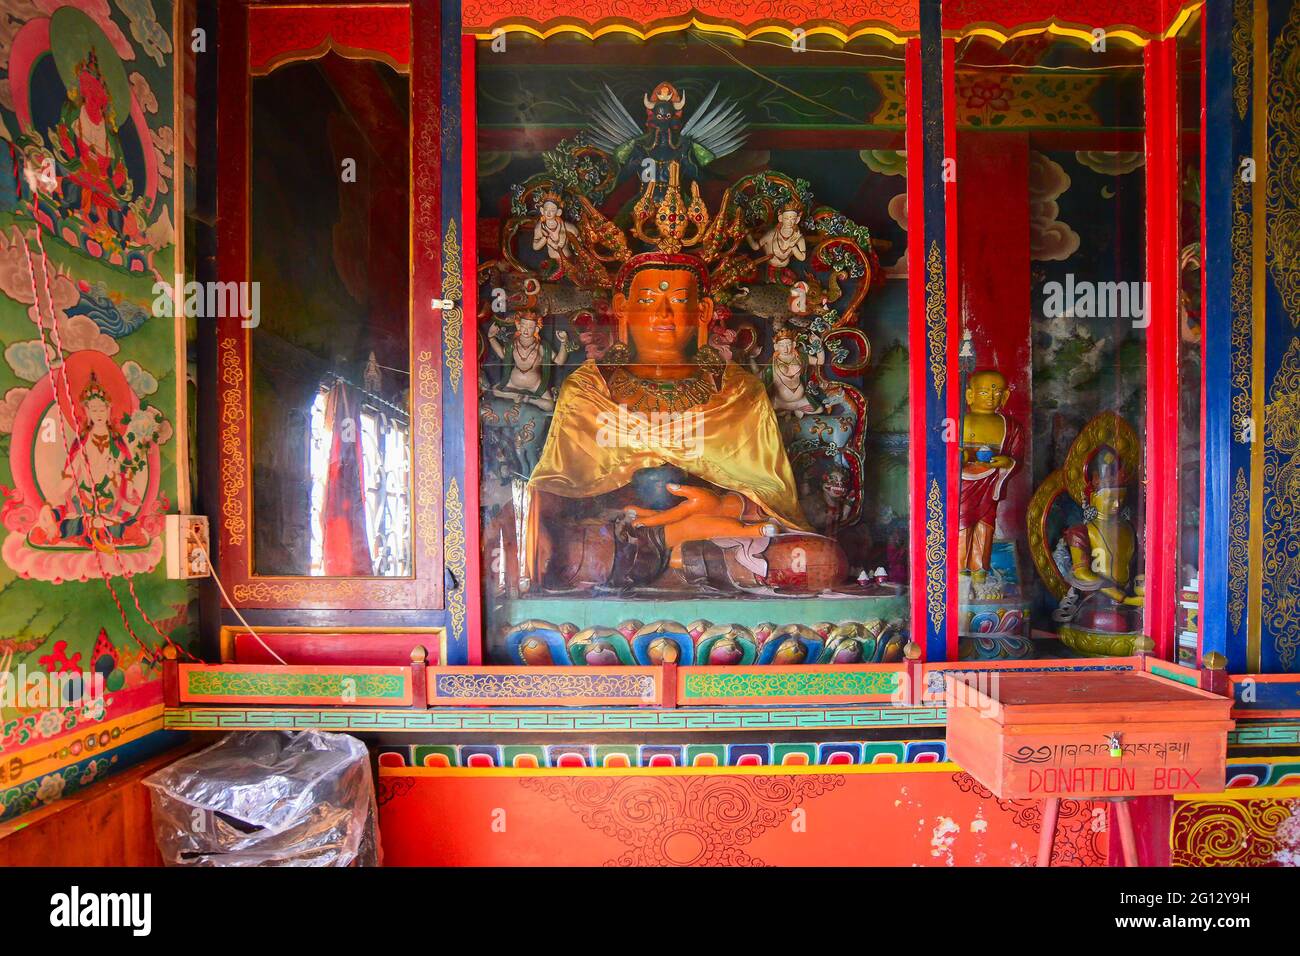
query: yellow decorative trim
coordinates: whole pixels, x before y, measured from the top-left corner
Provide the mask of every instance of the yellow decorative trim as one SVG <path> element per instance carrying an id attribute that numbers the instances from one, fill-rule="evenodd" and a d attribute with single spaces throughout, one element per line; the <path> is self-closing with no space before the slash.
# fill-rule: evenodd
<path id="1" fill-rule="evenodd" d="M 220 439 L 222 458 L 220 467 L 223 527 L 228 545 L 238 547 L 243 545 L 247 528 L 242 497 L 247 467 L 244 451 L 242 428 L 246 416 L 245 405 L 245 374 L 236 339 L 227 336 L 220 343 L 219 373 L 222 386 Z"/>
<path id="2" fill-rule="evenodd" d="M 1199 802 L 1214 803 L 1228 801 L 1249 801 L 1282 799 L 1300 797 L 1300 786 L 1275 786 L 1271 787 L 1243 787 L 1216 793 L 1173 794 L 1173 800 L 1179 802 L 1201 803 Z M 1251 762 L 1262 762 L 1257 759 Z"/>
<path id="3" fill-rule="evenodd" d="M 451 571 L 457 584 L 447 595 L 447 605 L 453 631 L 459 636 L 464 635 L 466 618 L 466 582 L 465 515 L 457 478 L 451 477 L 446 498 L 444 538 L 444 558 L 447 569 Z"/>
<path id="4" fill-rule="evenodd" d="M 1239 631 L 1245 610 L 1248 566 L 1249 490 L 1244 469 L 1239 467 L 1230 500 L 1229 515 L 1229 543 L 1228 562 L 1230 598 L 1228 608 L 1231 627 L 1234 632 Z"/>
<path id="5" fill-rule="evenodd" d="M 417 356 L 416 393 L 419 402 L 418 409 L 416 443 L 415 519 L 419 540 L 424 544 L 426 557 L 433 558 L 436 554 L 437 542 L 436 513 L 442 485 L 439 423 L 441 387 L 440 371 L 433 362 L 433 352 L 423 349 Z"/>
<path id="6" fill-rule="evenodd" d="M 941 631 L 946 613 L 945 561 L 947 553 L 942 498 L 937 480 L 932 480 L 926 503 L 926 557 L 927 567 L 926 594 L 928 614 L 936 631 Z"/>
<path id="7" fill-rule="evenodd" d="M 1300 564 L 1295 560 L 1300 550 L 1300 443 L 1300 338 L 1293 337 L 1270 387 L 1264 418 L 1264 479 L 1270 495 L 1263 513 L 1262 588 L 1262 621 L 1272 636 L 1274 650 L 1283 671 L 1293 671 L 1300 645 Z"/>
<path id="8" fill-rule="evenodd" d="M 442 297 L 453 302 L 453 307 L 444 311 L 443 320 L 443 334 L 444 359 L 448 372 L 453 393 L 458 395 L 463 371 L 463 345 L 462 336 L 463 316 L 460 301 L 463 291 L 461 256 L 455 219 L 450 218 L 443 244 L 443 272 Z"/>
<path id="9" fill-rule="evenodd" d="M 1253 75 L 1252 102 L 1257 105 L 1252 111 L 1251 154 L 1256 160 L 1256 178 L 1251 186 L 1252 234 L 1250 255 L 1252 290 L 1251 386 L 1252 416 L 1257 432 L 1251 448 L 1250 494 L 1251 508 L 1249 551 L 1251 556 L 1247 601 L 1246 672 L 1257 673 L 1261 670 L 1263 562 L 1260 558 L 1263 534 L 1264 460 L 1264 440 L 1259 431 L 1264 428 L 1265 402 L 1266 316 L 1265 312 L 1266 274 L 1268 251 L 1266 239 L 1265 190 L 1269 178 L 1270 164 L 1267 133 L 1268 112 L 1263 106 L 1268 102 L 1269 70 L 1269 43 L 1268 0 L 1253 0 Z"/>
<path id="10" fill-rule="evenodd" d="M 929 363 L 936 396 L 941 397 L 946 381 L 947 370 L 946 339 L 947 324 L 944 262 L 936 240 L 932 241 L 926 263 L 926 323 Z"/>
<path id="11" fill-rule="evenodd" d="M 1249 211 L 1249 185 L 1243 181 L 1239 173 L 1235 173 L 1232 194 L 1232 219 L 1230 233 L 1232 256 L 1230 287 L 1231 321 L 1230 327 L 1231 355 L 1231 413 L 1232 441 L 1246 443 L 1246 424 L 1251 415 L 1251 328 L 1253 297 L 1251 283 L 1251 260 L 1250 249 L 1253 211 Z"/>
<path id="12" fill-rule="evenodd" d="M 6 766 L 6 776 L 0 784 L 0 789 L 16 787 L 79 761 L 108 754 L 125 744 L 163 729 L 163 704 L 159 704 L 117 717 L 94 723 L 87 723 L 54 738 L 41 741 L 20 749 L 3 752 L 0 756 Z M 80 754 L 60 757 L 60 752 L 74 742 L 94 737 L 97 741 L 102 733 L 112 733 L 116 729 L 119 735 L 111 738 L 109 744 L 83 749 Z"/>
<path id="13" fill-rule="evenodd" d="M 643 26 L 631 20 L 612 21 L 595 28 L 588 24 L 579 22 L 564 22 L 543 28 L 535 22 L 522 20 L 497 24 L 489 28 L 470 26 L 465 30 L 479 40 L 490 40 L 499 35 L 513 33 L 523 33 L 543 40 L 561 34 L 573 34 L 592 40 L 611 34 L 628 36 L 643 40 L 664 34 L 693 30 L 747 40 L 766 34 L 777 34 L 787 42 L 795 38 L 795 28 L 776 24 L 756 24 L 748 28 L 731 23 L 701 19 L 697 15 Z M 808 25 L 801 34 L 806 37 L 831 36 L 845 43 L 865 36 L 880 37 L 900 45 L 917 36 L 917 32 L 899 31 L 889 25 L 874 23 L 860 26 L 849 32 L 830 24 Z"/>
<path id="14" fill-rule="evenodd" d="M 1300 49 L 1300 5 L 1292 4 L 1289 18 L 1279 32 L 1269 56 L 1268 85 L 1265 99 L 1257 101 L 1257 113 L 1267 109 L 1268 166 L 1280 174 L 1266 178 L 1265 207 L 1267 242 L 1265 248 L 1269 272 L 1285 312 L 1294 327 L 1300 327 L 1300 185 L 1292 166 L 1300 153 L 1300 88 L 1296 83 L 1296 58 Z"/>
<path id="15" fill-rule="evenodd" d="M 581 767 L 567 768 L 549 767 L 527 768 L 501 767 L 379 767 L 379 777 L 566 777 L 570 776 L 593 777 L 628 776 L 658 777 L 665 776 L 730 775 L 757 776 L 825 774 L 848 775 L 894 773 L 952 773 L 961 769 L 954 762 L 934 763 L 823 765 L 695 766 L 653 767 Z"/>
<path id="16" fill-rule="evenodd" d="M 409 600 L 408 579 L 396 579 L 403 583 L 385 584 L 381 578 L 331 578 L 305 577 L 286 580 L 276 584 L 258 580 L 232 586 L 232 596 L 237 602 L 276 603 L 295 602 L 309 606 L 318 601 L 368 600 L 377 606 L 401 607 Z"/>
<path id="17" fill-rule="evenodd" d="M 1251 0 L 1235 0 L 1232 13 L 1233 23 L 1230 38 L 1232 61 L 1233 88 L 1232 95 L 1239 119 L 1244 120 L 1248 109 L 1250 93 L 1251 39 Z"/>

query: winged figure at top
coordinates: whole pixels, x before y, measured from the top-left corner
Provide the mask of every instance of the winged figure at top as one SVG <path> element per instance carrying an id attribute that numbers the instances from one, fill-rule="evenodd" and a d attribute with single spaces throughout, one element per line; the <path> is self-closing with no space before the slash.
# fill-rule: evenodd
<path id="1" fill-rule="evenodd" d="M 639 125 L 607 84 L 596 102 L 593 119 L 588 131 L 591 143 L 610 155 L 621 179 L 633 174 L 644 182 L 654 179 L 657 194 L 669 181 L 669 164 L 676 160 L 686 181 L 695 181 L 705 166 L 738 150 L 746 139 L 748 125 L 739 105 L 734 100 L 717 98 L 718 84 L 714 86 L 688 120 L 684 116 L 687 103 L 687 94 L 667 82 L 662 82 L 642 98 L 646 112 L 644 124 Z"/>

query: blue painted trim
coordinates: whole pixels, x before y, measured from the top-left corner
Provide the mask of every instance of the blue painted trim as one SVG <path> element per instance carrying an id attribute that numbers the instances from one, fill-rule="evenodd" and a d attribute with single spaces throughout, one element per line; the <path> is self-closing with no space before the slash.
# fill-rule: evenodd
<path id="1" fill-rule="evenodd" d="M 944 119 L 943 43 L 940 0 L 920 0 L 920 57 L 921 63 L 924 223 L 924 236 L 920 238 L 922 267 L 919 275 L 909 275 L 909 282 L 928 283 L 930 251 L 937 245 L 942 271 L 940 278 L 946 337 L 947 309 L 947 257 Z M 947 413 L 949 381 L 936 390 L 935 371 L 931 368 L 928 335 L 925 341 L 908 343 L 912 362 L 923 362 L 926 369 L 926 388 L 923 396 L 911 396 L 912 401 L 924 400 L 926 409 L 925 470 L 925 493 L 916 506 L 926 509 L 927 535 L 927 553 L 929 549 L 929 492 L 937 482 L 941 504 L 940 552 L 944 561 L 945 603 L 948 589 L 949 513 L 947 466 L 948 449 L 943 436 L 943 423 Z M 929 611 L 928 602 L 924 625 L 926 661 L 947 660 L 947 608 L 937 627 Z M 927 561 L 926 554 L 912 554 L 912 561 Z M 927 314 L 932 306 L 927 288 Z M 948 341 L 943 362 L 953 344 Z"/>
<path id="2" fill-rule="evenodd" d="M 1205 136 L 1205 245 L 1203 263 L 1205 278 L 1205 306 L 1203 311 L 1205 387 L 1204 446 L 1204 509 L 1201 522 L 1203 540 L 1201 654 L 1216 652 L 1227 657 L 1230 672 L 1243 671 L 1245 660 L 1244 632 L 1231 636 L 1228 612 L 1229 506 L 1232 486 L 1231 339 L 1232 318 L 1231 281 L 1233 264 L 1231 239 L 1235 136 L 1231 40 L 1233 0 L 1207 0 L 1205 8 L 1206 129 L 1224 131 L 1223 135 Z"/>

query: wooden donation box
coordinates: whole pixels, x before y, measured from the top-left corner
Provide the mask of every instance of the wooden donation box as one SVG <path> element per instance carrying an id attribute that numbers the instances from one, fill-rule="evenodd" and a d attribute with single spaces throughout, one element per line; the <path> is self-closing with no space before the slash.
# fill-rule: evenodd
<path id="1" fill-rule="evenodd" d="M 986 671 L 946 676 L 948 755 L 1001 799 L 1040 799 L 1122 797 L 1222 791 L 1225 783 L 1227 733 L 1235 724 L 1230 718 L 1232 700 L 1140 671 L 1006 673 Z"/>

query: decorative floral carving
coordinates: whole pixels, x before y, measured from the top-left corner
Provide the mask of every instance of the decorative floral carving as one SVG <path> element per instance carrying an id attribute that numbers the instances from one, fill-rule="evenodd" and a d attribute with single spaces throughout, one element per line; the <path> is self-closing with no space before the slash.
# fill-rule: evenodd
<path id="1" fill-rule="evenodd" d="M 946 539 L 943 504 L 937 480 L 933 480 L 926 500 L 926 554 L 927 576 L 926 585 L 928 614 L 935 630 L 942 630 L 946 613 L 945 584 Z"/>
<path id="2" fill-rule="evenodd" d="M 445 566 L 454 576 L 457 585 L 448 592 L 447 603 L 453 633 L 459 638 L 463 638 L 465 633 L 466 613 L 465 582 L 466 577 L 465 522 L 464 508 L 457 479 L 453 476 L 448 487 L 445 506 L 444 547 Z"/>
<path id="3" fill-rule="evenodd" d="M 1264 418 L 1264 480 L 1266 487 L 1263 518 L 1263 587 L 1261 599 L 1264 630 L 1271 635 L 1281 669 L 1287 672 L 1295 669 L 1297 651 L 1300 647 L 1300 456 L 1300 383 L 1300 338 L 1293 337 L 1270 387 Z"/>
<path id="4" fill-rule="evenodd" d="M 655 695 L 655 676 L 647 674 L 627 674 L 605 673 L 594 670 L 576 670 L 571 674 L 518 674 L 484 675 L 438 674 L 435 684 L 435 695 L 440 698 L 616 698 L 638 700 L 653 700 Z"/>
<path id="5" fill-rule="evenodd" d="M 945 264 L 937 242 L 932 240 L 926 262 L 926 320 L 929 361 L 933 386 L 937 397 L 942 397 L 947 375 L 947 329 L 945 275 Z"/>
<path id="6" fill-rule="evenodd" d="M 461 275 L 461 251 L 458 240 L 455 219 L 449 219 L 443 245 L 443 270 L 442 297 L 452 302 L 454 306 L 443 311 L 443 327 L 444 361 L 447 369 L 453 393 L 458 395 L 463 371 L 463 343 L 462 339 L 463 315 L 460 302 L 463 292 L 463 283 Z"/>
<path id="7" fill-rule="evenodd" d="M 1239 632 L 1244 615 L 1248 578 L 1249 491 L 1244 468 L 1238 468 L 1229 506 L 1229 549 L 1228 553 L 1229 589 L 1230 596 L 1228 608 L 1231 627 L 1234 632 Z"/>
<path id="8" fill-rule="evenodd" d="M 691 673 L 685 677 L 684 698 L 745 697 L 777 697 L 796 696 L 892 694 L 896 688 L 899 675 L 895 672 L 844 671 L 833 673 L 818 672 L 802 673 L 779 672 L 768 674 L 718 672 L 714 673 Z"/>
<path id="9" fill-rule="evenodd" d="M 844 785 L 844 775 L 830 774 L 756 776 L 729 775 L 574 777 L 522 777 L 519 786 L 565 804 L 586 826 L 616 839 L 628 849 L 605 863 L 609 866 L 764 866 L 764 862 L 742 849 L 760 835 L 789 821 L 791 812 L 807 801 Z"/>
<path id="10" fill-rule="evenodd" d="M 244 513 L 243 497 L 247 464 L 244 454 L 243 427 L 246 414 L 244 388 L 245 373 L 238 341 L 235 337 L 225 337 L 220 342 L 221 416 L 220 444 L 222 452 L 221 473 L 223 528 L 229 545 L 237 547 L 243 545 L 247 528 Z"/>
<path id="11" fill-rule="evenodd" d="M 395 674 L 308 674 L 267 672 L 241 673 L 213 670 L 185 671 L 186 693 L 191 695 L 242 697 L 297 697 L 338 698 L 342 702 L 352 699 L 390 698 L 399 699 L 404 696 L 405 682 L 402 676 Z"/>
<path id="12" fill-rule="evenodd" d="M 1300 857 L 1300 798 L 1277 800 L 1177 801 L 1175 805 L 1171 827 L 1171 863 L 1175 866 L 1243 866 L 1294 865 Z"/>

